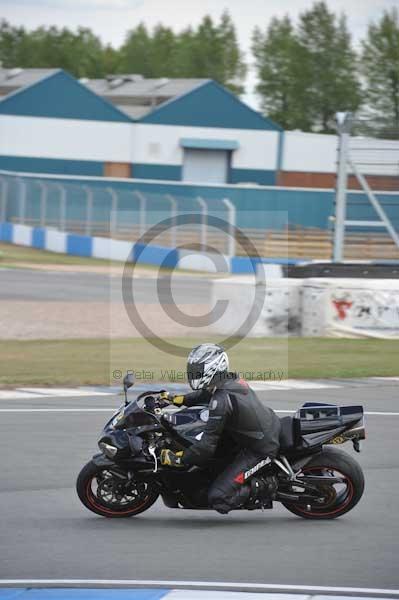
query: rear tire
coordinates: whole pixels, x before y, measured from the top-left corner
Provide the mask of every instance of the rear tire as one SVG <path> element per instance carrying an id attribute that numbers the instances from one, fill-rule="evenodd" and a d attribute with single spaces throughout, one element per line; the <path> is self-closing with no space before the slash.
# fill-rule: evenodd
<path id="1" fill-rule="evenodd" d="M 106 467 L 96 465 L 92 460 L 83 467 L 79 474 L 76 485 L 77 493 L 82 503 L 91 511 L 99 515 L 109 518 L 124 518 L 134 516 L 143 512 L 152 506 L 158 498 L 159 494 L 157 490 L 149 484 L 142 483 L 135 485 L 133 484 L 122 498 L 118 505 L 118 499 L 115 501 L 107 501 L 107 497 L 115 498 L 114 488 L 119 484 Z"/>
<path id="2" fill-rule="evenodd" d="M 353 509 L 362 497 L 364 489 L 364 477 L 363 472 L 359 464 L 348 454 L 340 450 L 333 448 L 324 448 L 321 454 L 312 459 L 301 471 L 304 475 L 307 473 L 312 474 L 319 473 L 327 470 L 334 471 L 345 479 L 346 489 L 337 494 L 335 498 L 324 506 L 315 504 L 310 504 L 310 510 L 303 504 L 298 504 L 283 502 L 282 503 L 290 512 L 303 518 L 309 519 L 320 520 L 333 519 L 339 517 Z M 331 488 L 331 484 L 328 484 L 328 477 L 326 476 L 327 485 Z"/>

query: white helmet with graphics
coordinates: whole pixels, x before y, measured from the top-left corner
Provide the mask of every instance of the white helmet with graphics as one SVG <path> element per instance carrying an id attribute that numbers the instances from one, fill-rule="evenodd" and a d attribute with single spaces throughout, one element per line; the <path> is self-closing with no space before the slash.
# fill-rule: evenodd
<path id="1" fill-rule="evenodd" d="M 200 390 L 211 386 L 216 381 L 220 380 L 225 372 L 227 374 L 229 367 L 229 363 L 227 355 L 222 346 L 210 343 L 204 343 L 192 349 L 188 357 L 187 368 L 187 375 L 190 386 L 194 390 Z"/>

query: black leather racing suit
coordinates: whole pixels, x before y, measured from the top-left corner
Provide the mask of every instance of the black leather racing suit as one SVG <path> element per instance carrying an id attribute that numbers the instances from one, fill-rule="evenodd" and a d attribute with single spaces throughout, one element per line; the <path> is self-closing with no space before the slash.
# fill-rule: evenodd
<path id="1" fill-rule="evenodd" d="M 212 458 L 222 437 L 232 440 L 236 446 L 230 465 L 218 476 L 209 489 L 208 498 L 210 506 L 221 512 L 227 512 L 241 504 L 247 490 L 242 474 L 258 464 L 263 458 L 276 456 L 279 449 L 280 422 L 273 410 L 263 405 L 245 381 L 237 378 L 233 373 L 219 383 L 213 393 L 201 390 L 184 395 L 185 406 L 209 405 L 209 418 L 201 439 L 185 451 L 183 460 L 185 464 L 203 465 Z"/>

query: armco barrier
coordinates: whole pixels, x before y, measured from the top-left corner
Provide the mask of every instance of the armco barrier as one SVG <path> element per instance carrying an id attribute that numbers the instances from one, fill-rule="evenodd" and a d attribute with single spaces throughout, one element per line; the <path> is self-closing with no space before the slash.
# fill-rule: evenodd
<path id="1" fill-rule="evenodd" d="M 3 222 L 0 226 L 0 241 L 61 253 L 79 256 L 111 260 L 124 261 L 134 259 L 137 263 L 160 266 L 167 268 L 180 268 L 213 272 L 229 272 L 237 274 L 250 273 L 256 273 L 256 267 L 259 262 L 287 264 L 300 264 L 297 260 L 238 257 L 229 257 L 217 255 L 214 263 L 212 255 L 181 249 L 168 248 L 156 245 L 146 245 L 107 238 L 93 237 L 68 233 L 50 228 L 39 228 Z M 221 267 L 217 266 L 221 262 L 225 264 Z"/>

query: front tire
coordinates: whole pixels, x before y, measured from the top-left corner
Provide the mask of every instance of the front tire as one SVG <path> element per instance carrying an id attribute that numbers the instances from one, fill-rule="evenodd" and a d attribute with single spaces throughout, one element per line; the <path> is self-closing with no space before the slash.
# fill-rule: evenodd
<path id="1" fill-rule="evenodd" d="M 334 519 L 341 516 L 353 509 L 360 500 L 363 494 L 364 488 L 364 477 L 363 472 L 360 466 L 351 456 L 340 450 L 332 448 L 324 448 L 321 454 L 312 459 L 302 470 L 299 476 L 308 474 L 318 475 L 323 474 L 326 478 L 326 484 L 322 484 L 326 493 L 327 499 L 325 503 L 321 505 L 315 503 L 308 505 L 284 502 L 282 503 L 290 512 L 303 518 L 318 520 Z M 335 490 L 333 485 L 328 483 L 328 476 L 329 472 L 335 475 L 340 475 L 345 482 L 341 484 L 341 489 Z"/>
<path id="2" fill-rule="evenodd" d="M 77 493 L 82 503 L 91 511 L 99 515 L 109 518 L 124 518 L 134 516 L 143 512 L 152 506 L 158 498 L 159 494 L 157 490 L 149 484 L 144 483 L 132 482 L 127 485 L 124 481 L 115 477 L 109 469 L 109 467 L 98 466 L 92 460 L 83 467 L 79 474 L 76 485 Z"/>

